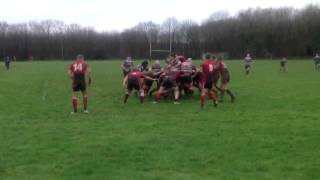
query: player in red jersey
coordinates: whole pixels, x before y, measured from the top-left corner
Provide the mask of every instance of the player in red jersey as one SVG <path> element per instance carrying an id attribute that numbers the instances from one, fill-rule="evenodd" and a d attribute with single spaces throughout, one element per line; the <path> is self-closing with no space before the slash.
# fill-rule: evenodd
<path id="1" fill-rule="evenodd" d="M 224 100 L 225 91 L 231 98 L 231 102 L 233 102 L 235 101 L 235 97 L 232 93 L 228 88 L 228 85 L 230 81 L 230 74 L 227 66 L 224 61 L 222 57 L 219 57 L 218 60 L 218 66 L 221 79 L 221 84 L 219 88 L 220 92 L 221 92 L 220 101 L 221 102 L 225 101 Z"/>
<path id="2" fill-rule="evenodd" d="M 86 75 L 88 78 L 88 84 L 90 87 L 92 80 L 92 78 L 91 71 L 88 65 L 84 60 L 84 56 L 80 54 L 80 55 L 77 56 L 77 60 L 72 63 L 69 68 L 68 74 L 72 81 L 73 99 L 73 110 L 72 114 L 79 112 L 77 108 L 78 104 L 78 92 L 81 91 L 83 96 L 83 99 L 84 113 L 88 113 L 88 106 L 87 108 L 88 100 L 87 88 Z"/>
<path id="3" fill-rule="evenodd" d="M 155 97 L 155 103 L 159 102 L 162 95 L 167 95 L 173 91 L 174 95 L 174 104 L 180 104 L 179 101 L 179 88 L 177 84 L 177 79 L 179 78 L 180 74 L 180 73 L 179 69 L 171 65 L 167 65 L 167 66 L 164 70 L 164 72 L 159 79 L 161 80 L 161 84 L 159 89 Z"/>
<path id="4" fill-rule="evenodd" d="M 201 106 L 203 109 L 207 94 L 211 98 L 215 107 L 217 107 L 216 95 L 214 83 L 214 75 L 217 70 L 215 62 L 215 56 L 210 55 L 212 54 L 207 54 L 205 57 L 204 63 L 201 65 L 202 71 L 202 76 L 201 99 Z"/>
<path id="5" fill-rule="evenodd" d="M 128 73 L 128 75 L 124 78 L 123 82 L 123 86 L 127 89 L 127 91 L 124 98 L 124 103 L 126 104 L 129 97 L 134 89 L 140 92 L 140 102 L 143 103 L 145 94 L 143 87 L 144 81 L 144 79 L 148 79 L 149 80 L 154 81 L 156 80 L 152 78 L 145 75 L 138 69 L 134 69 L 133 71 Z"/>

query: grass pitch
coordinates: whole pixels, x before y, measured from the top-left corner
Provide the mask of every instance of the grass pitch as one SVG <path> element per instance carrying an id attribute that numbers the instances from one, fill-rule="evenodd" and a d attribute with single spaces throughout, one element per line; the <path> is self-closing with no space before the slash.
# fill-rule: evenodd
<path id="1" fill-rule="evenodd" d="M 67 69 L 70 62 L 38 62 L 13 64 L 12 70 L 7 72 L 1 67 L 0 78 L 0 180 L 7 180 L 61 180 L 102 179 L 113 180 L 126 179 L 139 180 L 143 179 L 154 180 L 179 179 L 177 180 L 247 179 L 320 179 L 320 89 L 319 72 L 315 72 L 312 61 L 289 61 L 289 73 L 279 73 L 279 62 L 260 61 L 255 63 L 251 75 L 246 78 L 241 61 L 227 62 L 231 73 L 231 89 L 237 97 L 235 105 L 227 102 L 215 109 L 209 102 L 204 110 L 200 111 L 199 97 L 197 93 L 194 98 L 181 100 L 181 105 L 175 105 L 170 101 L 163 101 L 159 104 L 152 104 L 152 99 L 147 99 L 145 104 L 140 105 L 137 98 L 131 97 L 127 105 L 122 104 L 123 89 L 120 62 L 89 62 L 93 72 L 93 84 L 90 90 L 89 108 L 90 114 L 69 115 L 72 109 L 71 102 L 70 81 L 67 76 Z"/>

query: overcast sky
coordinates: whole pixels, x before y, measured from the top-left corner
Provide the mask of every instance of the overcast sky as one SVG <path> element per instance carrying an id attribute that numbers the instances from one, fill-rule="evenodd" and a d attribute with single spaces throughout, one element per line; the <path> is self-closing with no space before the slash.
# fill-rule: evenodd
<path id="1" fill-rule="evenodd" d="M 234 15 L 241 10 L 251 7 L 290 7 L 301 8 L 310 3 L 316 4 L 320 4 L 320 0 L 0 0 L 0 21 L 15 22 L 24 22 L 32 20 L 54 19 L 61 20 L 67 23 L 77 23 L 86 26 L 91 26 L 100 31 L 105 30 L 122 30 L 133 26 L 140 22 L 152 20 L 157 23 L 162 23 L 167 17 L 175 17 L 179 20 L 190 19 L 194 20 L 200 23 L 207 18 L 215 11 L 224 10 L 229 11 L 230 15 Z"/>

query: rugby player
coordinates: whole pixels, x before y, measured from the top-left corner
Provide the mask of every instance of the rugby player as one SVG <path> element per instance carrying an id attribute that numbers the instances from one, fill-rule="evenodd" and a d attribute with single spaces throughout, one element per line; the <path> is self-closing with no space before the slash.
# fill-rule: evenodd
<path id="1" fill-rule="evenodd" d="M 185 93 L 186 94 L 188 95 L 193 94 L 193 77 L 196 73 L 196 67 L 194 66 L 191 58 L 188 58 L 186 61 L 182 62 L 180 70 L 181 72 L 179 80 L 180 84 L 180 93 L 183 89 Z"/>
<path id="2" fill-rule="evenodd" d="M 320 70 L 320 57 L 318 53 L 317 53 L 314 58 L 315 65 L 315 69 L 318 70 Z"/>
<path id="3" fill-rule="evenodd" d="M 148 60 L 144 60 L 141 64 L 140 69 L 141 72 L 148 72 L 149 68 L 148 66 L 149 64 Z"/>
<path id="4" fill-rule="evenodd" d="M 121 66 L 121 67 L 123 71 L 123 75 L 125 78 L 130 71 L 131 73 L 131 71 L 134 66 L 133 62 L 131 57 L 127 57 L 126 59 Z"/>
<path id="5" fill-rule="evenodd" d="M 250 54 L 248 53 L 244 59 L 245 71 L 246 75 L 249 75 L 250 73 L 251 68 L 253 61 L 253 59 L 252 59 Z"/>
<path id="6" fill-rule="evenodd" d="M 219 57 L 218 60 L 218 65 L 221 79 L 220 84 L 221 82 L 219 89 L 221 93 L 220 100 L 218 101 L 223 102 L 224 102 L 224 98 L 225 92 L 231 97 L 231 102 L 233 102 L 235 101 L 235 97 L 231 91 L 229 90 L 228 85 L 230 81 L 230 74 L 227 66 L 222 57 Z"/>
<path id="7" fill-rule="evenodd" d="M 11 58 L 8 56 L 6 56 L 4 60 L 5 66 L 8 71 L 10 68 Z"/>
<path id="8" fill-rule="evenodd" d="M 156 80 L 143 74 L 138 68 L 135 69 L 127 74 L 123 81 L 123 86 L 125 87 L 127 91 L 124 97 L 124 103 L 126 104 L 129 97 L 134 89 L 140 92 L 140 102 L 143 103 L 145 93 L 143 88 L 144 80 L 145 79 L 152 80 L 150 81 L 154 81 Z"/>
<path id="9" fill-rule="evenodd" d="M 162 75 L 159 79 L 162 79 L 160 87 L 155 97 L 155 103 L 158 103 L 160 100 L 161 96 L 168 95 L 173 91 L 174 95 L 174 104 L 180 104 L 179 101 L 179 88 L 177 84 L 177 80 L 179 77 L 180 72 L 179 72 L 178 68 L 175 67 L 171 65 L 166 65 L 168 66 L 164 69 L 164 73 Z"/>
<path id="10" fill-rule="evenodd" d="M 213 103 L 216 108 L 217 106 L 216 93 L 214 89 L 214 74 L 216 70 L 215 57 L 210 54 L 206 54 L 205 57 L 204 62 L 201 66 L 202 70 L 202 81 L 201 86 L 202 84 L 201 95 L 201 108 L 205 107 L 204 106 L 205 101 L 208 94 Z"/>
<path id="11" fill-rule="evenodd" d="M 78 112 L 77 105 L 78 107 L 78 92 L 80 91 L 82 92 L 83 100 L 84 113 L 89 113 L 88 110 L 88 99 L 87 88 L 86 75 L 88 78 L 88 84 L 90 87 L 92 80 L 92 78 L 91 71 L 88 65 L 85 61 L 84 56 L 80 54 L 79 56 L 78 54 L 76 61 L 75 61 L 70 65 L 68 73 L 72 81 L 73 98 L 72 103 L 73 101 L 73 112 L 70 114 L 74 114 Z"/>
<path id="12" fill-rule="evenodd" d="M 154 81 L 145 80 L 145 88 L 146 92 L 148 92 L 150 97 L 151 96 L 152 96 L 154 92 L 158 91 L 160 87 L 160 83 L 161 81 L 159 79 L 163 71 L 162 72 L 162 67 L 159 60 L 156 60 L 151 66 L 149 69 L 149 72 L 152 73 L 152 78 L 157 79 L 157 87 L 156 87 L 150 91 L 150 90 L 152 86 Z"/>
<path id="13" fill-rule="evenodd" d="M 280 62 L 280 72 L 286 72 L 287 70 L 287 58 L 285 57 L 284 56 Z"/>

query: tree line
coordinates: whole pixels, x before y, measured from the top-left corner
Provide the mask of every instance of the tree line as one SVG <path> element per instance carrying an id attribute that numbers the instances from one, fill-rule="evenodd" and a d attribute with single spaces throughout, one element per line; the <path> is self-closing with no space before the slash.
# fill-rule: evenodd
<path id="1" fill-rule="evenodd" d="M 120 32 L 99 32 L 91 27 L 84 27 L 77 24 L 66 24 L 61 21 L 55 20 L 33 21 L 26 23 L 14 23 L 0 22 L 0 56 L 14 56 L 19 60 L 26 60 L 31 58 L 39 60 L 73 59 L 76 54 L 81 53 L 85 55 L 87 59 L 108 59 L 123 58 L 127 56 L 131 56 L 135 58 L 150 58 L 150 46 L 154 49 L 167 50 L 171 49 L 174 52 L 193 58 L 200 58 L 204 52 L 211 52 L 224 53 L 227 58 L 238 58 L 243 57 L 245 53 L 250 53 L 257 58 L 304 57 L 313 56 L 316 52 L 320 50 L 320 8 L 316 5 L 308 5 L 302 9 L 284 8 L 249 9 L 239 12 L 236 16 L 231 16 L 228 12 L 222 11 L 215 12 L 207 19 L 203 23 L 199 24 L 191 20 L 178 21 L 176 18 L 169 18 L 161 24 L 150 22 L 142 22 L 131 28 Z M 166 53 L 160 52 L 152 52 L 152 57 L 157 58 Z"/>

